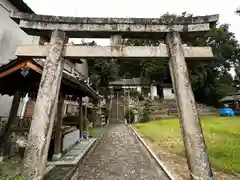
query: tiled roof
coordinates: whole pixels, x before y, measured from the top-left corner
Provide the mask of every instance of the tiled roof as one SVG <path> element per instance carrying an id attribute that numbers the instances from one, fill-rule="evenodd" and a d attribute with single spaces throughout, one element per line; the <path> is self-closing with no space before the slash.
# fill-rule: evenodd
<path id="1" fill-rule="evenodd" d="M 231 95 L 227 96 L 220 100 L 220 102 L 225 102 L 229 101 L 240 100 L 240 95 Z"/>

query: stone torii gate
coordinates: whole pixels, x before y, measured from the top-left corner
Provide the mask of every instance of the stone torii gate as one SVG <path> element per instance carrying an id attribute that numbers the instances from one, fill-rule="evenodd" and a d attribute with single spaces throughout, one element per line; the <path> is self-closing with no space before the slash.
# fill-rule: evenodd
<path id="1" fill-rule="evenodd" d="M 178 107 L 182 132 L 190 174 L 193 179 L 211 179 L 213 176 L 208 157 L 194 97 L 189 79 L 188 71 L 185 59 L 191 61 L 214 58 L 210 47 L 188 47 L 182 44 L 182 40 L 186 40 L 189 38 L 195 38 L 203 35 L 211 29 L 215 25 L 218 20 L 218 15 L 191 17 L 187 17 L 171 18 L 167 20 L 162 18 L 156 19 L 132 18 L 89 18 L 69 17 L 49 16 L 11 12 L 10 17 L 18 23 L 20 28 L 30 35 L 40 36 L 46 38 L 50 38 L 50 43 L 40 46 L 19 46 L 16 52 L 16 56 L 21 57 L 38 57 L 46 58 L 46 62 L 44 66 L 33 118 L 29 135 L 29 144 L 25 154 L 24 166 L 22 175 L 24 179 L 42 179 L 47 157 L 45 155 L 48 150 L 50 136 L 51 136 L 58 98 L 64 60 L 66 58 L 83 58 L 128 59 L 149 58 L 159 59 L 169 57 L 169 66 Z M 99 46 L 76 46 L 64 45 L 66 37 L 73 38 L 111 38 L 111 45 L 107 47 Z M 122 38 L 145 39 L 164 39 L 165 43 L 155 47 L 143 46 L 135 46 L 131 47 L 121 45 Z"/>

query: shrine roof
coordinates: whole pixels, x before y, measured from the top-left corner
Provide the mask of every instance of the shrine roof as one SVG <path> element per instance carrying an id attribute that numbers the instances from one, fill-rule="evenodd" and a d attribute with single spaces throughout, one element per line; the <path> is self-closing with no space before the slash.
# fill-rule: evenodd
<path id="1" fill-rule="evenodd" d="M 0 94 L 4 94 L 13 95 L 15 90 L 15 89 L 19 89 L 19 88 L 27 92 L 28 91 L 37 91 L 39 84 L 43 67 L 42 68 L 42 64 L 39 60 L 35 59 L 14 59 L 6 63 L 1 66 L 0 67 L 0 84 L 1 88 L 0 90 Z M 93 89 L 84 82 L 84 80 L 81 80 L 74 76 L 64 71 L 62 80 L 63 86 L 66 91 L 66 93 L 70 93 L 77 94 L 81 91 L 81 95 L 88 96 L 93 99 L 96 100 L 100 98 L 100 95 L 96 93 Z M 29 76 L 24 77 L 21 73 L 23 68 L 29 68 Z M 30 84 L 33 84 L 33 86 L 30 87 Z"/>

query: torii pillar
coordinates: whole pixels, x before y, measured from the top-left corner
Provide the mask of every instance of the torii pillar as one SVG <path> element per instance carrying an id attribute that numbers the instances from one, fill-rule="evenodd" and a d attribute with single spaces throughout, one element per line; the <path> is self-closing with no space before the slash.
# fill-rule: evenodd
<path id="1" fill-rule="evenodd" d="M 199 116 L 196 105 L 189 77 L 187 66 L 184 55 L 184 52 L 179 32 L 174 31 L 167 33 L 166 42 L 169 49 L 169 57 L 170 55 L 169 65 L 174 91 L 176 98 L 179 114 L 180 120 L 180 124 L 182 132 L 183 138 L 191 179 L 195 180 L 200 179 L 208 180 L 213 179 L 213 174 L 211 168 L 204 139 Z"/>
<path id="2" fill-rule="evenodd" d="M 108 38 L 112 36 L 112 42 L 114 46 L 107 47 L 93 46 L 65 46 L 62 56 L 68 58 L 84 58 L 89 59 L 94 58 L 117 59 L 143 59 L 148 58 L 161 59 L 170 57 L 169 63 L 170 67 L 179 110 L 181 124 L 190 173 L 193 179 L 211 179 L 212 175 L 201 128 L 193 94 L 188 75 L 185 59 L 206 58 L 208 59 L 213 57 L 211 47 L 183 47 L 181 41 L 179 33 L 192 37 L 200 36 L 206 33 L 215 25 L 219 18 L 218 15 L 190 17 L 181 17 L 174 19 L 170 18 L 170 24 L 166 22 L 168 19 L 159 18 L 155 19 L 130 18 L 126 19 L 118 18 L 89 18 L 86 22 L 86 18 L 72 17 L 62 17 L 38 15 L 31 15 L 17 12 L 11 12 L 10 15 L 28 35 L 44 35 L 49 32 L 59 28 L 66 32 L 69 37 L 80 38 Z M 61 76 L 58 67 L 64 63 L 60 60 L 63 38 L 59 38 L 61 43 L 57 43 L 53 35 L 50 50 L 55 46 L 59 47 L 57 51 L 48 50 L 49 46 L 24 46 L 18 47 L 15 55 L 19 57 L 48 57 L 40 87 L 37 103 L 37 108 L 35 110 L 34 124 L 31 129 L 29 141 L 37 140 L 36 143 L 31 143 L 26 155 L 30 160 L 25 161 L 27 165 L 33 164 L 33 167 L 29 167 L 29 174 L 26 179 L 32 179 L 32 177 L 40 177 L 44 168 L 44 158 L 40 157 L 43 153 L 43 151 L 47 152 L 48 143 L 44 144 L 38 144 L 46 141 L 48 129 L 52 130 L 52 119 L 55 102 L 59 90 L 55 88 Z M 167 45 L 151 46 L 118 46 L 117 33 L 124 38 L 141 39 L 146 37 L 148 39 L 163 39 L 167 33 L 166 41 Z M 56 71 L 51 73 L 49 78 L 45 77 L 50 69 L 55 69 L 51 67 L 55 67 Z M 40 128 L 43 133 L 33 132 L 35 128 Z M 177 29 L 178 32 L 171 32 L 171 29 Z M 51 78 L 53 73 L 55 79 Z M 36 120 L 40 120 L 39 124 Z M 170 53 L 167 52 L 170 48 Z M 46 102 L 49 102 L 49 107 Z M 40 113 L 44 114 L 41 117 Z M 51 88 L 52 84 L 54 88 Z"/>
<path id="3" fill-rule="evenodd" d="M 64 46 L 65 36 L 65 32 L 57 30 L 52 32 L 48 53 L 42 74 L 42 77 L 40 82 L 38 94 L 34 110 L 34 113 L 29 133 L 28 144 L 25 153 L 23 167 L 21 176 L 24 180 L 37 179 L 42 179 L 45 169 L 47 156 L 53 128 L 57 106 L 62 75 L 63 70 L 64 60 L 62 57 L 62 51 Z"/>

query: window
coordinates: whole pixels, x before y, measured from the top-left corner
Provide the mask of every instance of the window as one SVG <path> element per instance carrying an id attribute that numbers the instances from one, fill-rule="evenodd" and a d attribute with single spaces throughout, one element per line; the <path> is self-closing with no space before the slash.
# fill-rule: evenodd
<path id="1" fill-rule="evenodd" d="M 174 89 L 172 87 L 172 92 L 174 95 Z"/>

